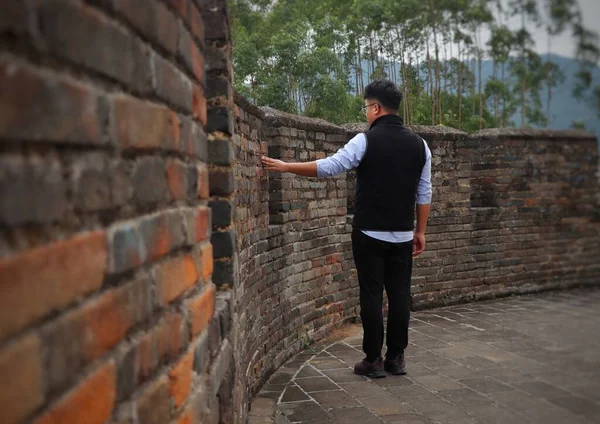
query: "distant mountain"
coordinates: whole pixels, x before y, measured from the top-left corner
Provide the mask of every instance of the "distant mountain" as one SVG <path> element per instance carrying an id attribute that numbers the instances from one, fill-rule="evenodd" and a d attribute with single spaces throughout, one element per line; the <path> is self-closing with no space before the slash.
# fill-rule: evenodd
<path id="1" fill-rule="evenodd" d="M 579 63 L 574 59 L 552 54 L 550 55 L 552 61 L 560 66 L 565 75 L 565 81 L 561 84 L 553 89 L 551 104 L 551 108 L 552 118 L 548 128 L 557 129 L 570 129 L 573 121 L 583 121 L 587 130 L 594 133 L 600 138 L 600 120 L 597 116 L 597 112 L 588 104 L 574 98 L 572 93 L 576 82 L 575 77 L 579 69 Z M 484 87 L 489 78 L 493 76 L 493 62 L 489 60 L 482 61 L 482 79 Z M 600 68 L 596 67 L 593 73 L 593 80 L 595 84 L 600 84 Z M 544 114 L 546 109 L 546 104 L 547 94 L 543 89 L 541 96 Z M 520 124 L 520 116 L 518 112 L 512 119 L 518 127 Z M 367 69 L 368 65 L 366 61 L 363 64 L 363 69 Z M 369 81 L 366 72 L 363 76 L 365 81 Z M 354 81 L 354 74 L 352 73 L 349 81 Z M 544 61 L 549 55 L 542 55 Z"/>

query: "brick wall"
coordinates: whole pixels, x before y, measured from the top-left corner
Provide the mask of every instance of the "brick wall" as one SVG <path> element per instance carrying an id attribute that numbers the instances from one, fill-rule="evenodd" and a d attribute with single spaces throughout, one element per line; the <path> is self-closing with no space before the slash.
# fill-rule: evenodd
<path id="1" fill-rule="evenodd" d="M 44 0 L 5 3 L 0 21 L 0 377 L 12 383 L 0 387 L 2 423 L 245 423 L 250 398 L 282 362 L 347 320 L 358 317 L 358 292 L 350 245 L 351 225 L 355 173 L 320 180 L 263 172 L 259 156 L 265 153 L 288 160 L 306 161 L 331 155 L 364 125 L 344 127 L 256 107 L 233 93 L 230 37 L 225 0 L 146 0 L 142 9 L 134 0 Z M 472 136 L 444 127 L 416 127 L 433 151 L 434 199 L 428 233 L 428 250 L 415 262 L 413 307 L 418 308 L 503 295 L 600 282 L 600 223 L 596 139 L 583 133 L 510 130 L 489 130 Z"/>
<path id="2" fill-rule="evenodd" d="M 3 423 L 219 423 L 230 423 L 231 410 L 232 352 L 229 319 L 230 294 L 216 289 L 213 276 L 209 168 L 213 168 L 208 139 L 214 129 L 214 113 L 207 119 L 207 97 L 214 98 L 215 63 L 222 59 L 218 48 L 228 34 L 205 33 L 205 26 L 226 18 L 223 2 L 176 0 L 145 0 L 142 8 L 137 0 L 3 1 L 0 22 L 0 376 L 0 407 Z"/>
<path id="3" fill-rule="evenodd" d="M 600 187 L 597 175 L 598 154 L 595 137 L 584 132 L 507 129 L 487 130 L 471 135 L 446 127 L 411 127 L 426 140 L 432 152 L 432 180 L 434 191 L 430 218 L 426 237 L 427 249 L 415 262 L 412 285 L 413 307 L 420 308 L 583 284 L 596 284 L 600 282 L 600 214 L 599 199 Z M 349 138 L 366 129 L 364 124 L 345 125 Z M 355 177 L 348 172 L 349 184 Z"/>
<path id="4" fill-rule="evenodd" d="M 267 108 L 259 109 L 237 95 L 235 143 L 236 147 L 236 194 L 235 221 L 239 259 L 239 282 L 235 289 L 235 334 L 238 408 L 247 408 L 247 400 L 285 360 L 327 334 L 335 326 L 357 315 L 357 288 L 352 268 L 346 208 L 346 186 L 345 175 L 325 180 L 295 178 L 289 174 L 263 173 L 259 155 L 266 154 L 297 161 L 322 158 L 335 152 L 345 141 L 345 130 L 328 123 L 290 115 Z"/>

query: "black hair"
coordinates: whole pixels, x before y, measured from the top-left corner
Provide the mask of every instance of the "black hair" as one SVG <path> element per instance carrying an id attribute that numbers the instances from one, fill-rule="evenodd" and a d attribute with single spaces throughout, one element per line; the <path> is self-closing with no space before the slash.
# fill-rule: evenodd
<path id="1" fill-rule="evenodd" d="M 367 85 L 364 92 L 364 98 L 378 101 L 386 110 L 398 111 L 402 100 L 403 95 L 400 89 L 392 81 L 386 80 L 376 80 Z"/>

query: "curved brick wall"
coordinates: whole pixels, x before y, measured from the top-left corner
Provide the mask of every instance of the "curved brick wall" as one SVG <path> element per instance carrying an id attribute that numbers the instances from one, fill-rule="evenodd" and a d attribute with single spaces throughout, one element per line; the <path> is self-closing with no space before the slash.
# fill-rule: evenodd
<path id="1" fill-rule="evenodd" d="M 288 174 L 263 174 L 259 154 L 268 154 L 288 160 L 311 160 L 332 154 L 347 140 L 344 129 L 322 121 L 293 116 L 267 108 L 258 109 L 238 95 L 236 133 L 236 224 L 239 252 L 239 284 L 235 290 L 236 356 L 240 386 L 246 383 L 249 394 L 254 393 L 272 372 L 291 356 L 304 348 L 306 344 L 323 337 L 335 326 L 357 314 L 357 288 L 352 270 L 346 210 L 346 185 L 345 176 L 324 180 L 295 178 Z"/>
<path id="2" fill-rule="evenodd" d="M 214 97 L 213 69 L 219 58 L 214 39 L 223 36 L 205 30 L 204 19 L 210 26 L 226 18 L 224 6 L 207 1 L 183 1 L 139 0 L 61 1 L 3 1 L 0 22 L 0 285 L 0 412 L 2 423 L 167 423 L 176 422 L 231 423 L 231 388 L 233 360 L 229 320 L 230 293 L 217 291 L 212 281 L 213 260 L 210 225 L 207 134 L 214 119 L 207 119 L 206 93 Z"/>

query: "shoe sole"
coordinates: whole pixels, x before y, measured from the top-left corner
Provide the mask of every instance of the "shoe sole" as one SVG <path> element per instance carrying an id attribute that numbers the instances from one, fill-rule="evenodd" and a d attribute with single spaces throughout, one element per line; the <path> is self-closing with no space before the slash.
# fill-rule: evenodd
<path id="1" fill-rule="evenodd" d="M 354 373 L 358 375 L 365 376 L 371 378 L 382 378 L 386 377 L 386 373 L 383 371 L 376 372 L 360 373 L 355 370 L 354 369 Z"/>
<path id="2" fill-rule="evenodd" d="M 406 375 L 407 373 L 408 372 L 404 369 L 397 372 L 394 372 L 386 368 L 385 371 L 389 373 L 389 374 L 396 375 Z"/>

